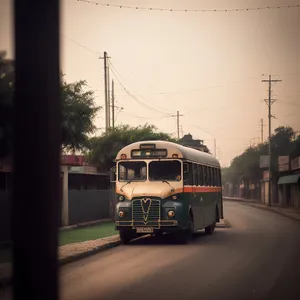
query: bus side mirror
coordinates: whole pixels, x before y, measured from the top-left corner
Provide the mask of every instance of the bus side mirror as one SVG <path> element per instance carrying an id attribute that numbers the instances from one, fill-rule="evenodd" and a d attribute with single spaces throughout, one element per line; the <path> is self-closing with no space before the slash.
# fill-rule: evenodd
<path id="1" fill-rule="evenodd" d="M 116 182 L 116 166 L 113 166 L 110 170 L 110 182 Z"/>

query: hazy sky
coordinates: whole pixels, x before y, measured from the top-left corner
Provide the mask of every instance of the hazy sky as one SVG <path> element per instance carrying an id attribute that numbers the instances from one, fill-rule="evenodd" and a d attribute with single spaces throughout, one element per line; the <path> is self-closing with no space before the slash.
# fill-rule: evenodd
<path id="1" fill-rule="evenodd" d="M 278 100 L 273 105 L 273 114 L 277 117 L 273 121 L 273 129 L 280 125 L 289 125 L 300 131 L 300 87 L 300 8 L 289 8 L 255 11 L 211 12 L 168 12 L 107 7 L 70 0 L 63 0 L 62 4 L 61 25 L 61 68 L 70 82 L 84 78 L 95 92 L 97 103 L 104 106 L 103 60 L 98 58 L 107 50 L 116 74 L 111 76 L 115 81 L 117 107 L 123 107 L 123 111 L 117 114 L 116 125 L 121 123 L 136 125 L 150 123 L 167 132 L 176 134 L 176 118 L 166 117 L 166 114 L 175 114 L 178 109 L 184 116 L 180 118 L 183 133 L 190 133 L 195 137 L 203 139 L 213 153 L 213 138 L 217 143 L 217 155 L 223 166 L 229 164 L 232 158 L 239 154 L 249 145 L 260 140 L 260 121 L 262 117 L 267 126 L 267 107 L 263 100 L 268 97 L 267 84 L 260 82 L 270 74 L 276 79 L 284 80 L 273 87 L 273 97 Z M 184 0 L 98 0 L 102 3 L 181 9 L 224 9 L 274 6 L 292 4 L 300 4 L 300 0 Z M 13 57 L 13 45 L 11 9 L 9 0 L 0 0 L 0 48 L 8 51 L 10 57 Z M 104 110 L 97 120 L 97 127 L 104 128 Z M 124 91 L 119 82 L 132 94 L 146 105 L 141 105 Z M 264 137 L 267 138 L 267 127 L 264 127 Z"/>

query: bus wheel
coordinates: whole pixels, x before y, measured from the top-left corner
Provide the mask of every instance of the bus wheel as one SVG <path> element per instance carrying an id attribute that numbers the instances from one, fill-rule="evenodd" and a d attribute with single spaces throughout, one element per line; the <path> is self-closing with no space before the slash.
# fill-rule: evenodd
<path id="1" fill-rule="evenodd" d="M 205 230 L 206 234 L 210 235 L 213 234 L 214 231 L 216 226 L 216 223 L 214 223 L 210 225 L 206 227 L 205 226 Z"/>
<path id="2" fill-rule="evenodd" d="M 187 230 L 181 231 L 176 234 L 176 239 L 179 244 L 188 244 L 191 240 L 193 233 L 194 229 L 193 231 L 194 226 L 193 219 L 191 215 L 190 214 L 189 223 L 189 228 Z"/>
<path id="3" fill-rule="evenodd" d="M 119 233 L 120 239 L 122 244 L 124 245 L 129 244 L 132 239 L 132 235 L 130 231 L 126 230 L 120 230 Z"/>

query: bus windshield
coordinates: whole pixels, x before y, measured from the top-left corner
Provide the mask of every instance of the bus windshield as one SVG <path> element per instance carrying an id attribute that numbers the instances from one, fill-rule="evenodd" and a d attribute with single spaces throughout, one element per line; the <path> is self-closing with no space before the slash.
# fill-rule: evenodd
<path id="1" fill-rule="evenodd" d="M 149 163 L 149 177 L 150 181 L 158 181 L 162 180 L 175 181 L 180 181 L 181 179 L 181 162 L 179 161 L 173 160 L 175 161 L 153 161 Z"/>
<path id="2" fill-rule="evenodd" d="M 142 161 L 136 161 L 132 162 L 119 162 L 118 165 L 118 180 L 121 181 L 145 181 L 147 178 L 147 167 L 146 162 Z"/>

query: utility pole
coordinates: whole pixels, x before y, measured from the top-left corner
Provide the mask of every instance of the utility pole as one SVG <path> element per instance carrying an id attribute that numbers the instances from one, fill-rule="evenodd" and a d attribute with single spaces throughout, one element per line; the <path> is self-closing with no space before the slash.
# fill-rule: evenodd
<path id="1" fill-rule="evenodd" d="M 115 101 L 114 86 L 114 80 L 112 80 L 112 92 L 111 97 L 112 103 L 111 101 L 112 107 L 112 127 L 114 130 L 115 124 L 114 124 L 115 122 Z"/>
<path id="2" fill-rule="evenodd" d="M 179 114 L 179 112 L 178 110 L 176 115 L 171 115 L 171 117 L 176 117 L 177 119 L 176 124 L 177 122 L 177 137 L 179 140 L 180 136 L 180 117 L 184 115 Z"/>
<path id="3" fill-rule="evenodd" d="M 111 124 L 111 116 L 110 111 L 111 105 L 110 88 L 110 79 L 109 64 L 107 67 L 107 95 L 108 93 L 107 100 L 107 104 L 108 110 L 107 108 L 108 116 L 108 128 L 110 128 Z"/>
<path id="4" fill-rule="evenodd" d="M 182 116 L 184 115 L 180 115 L 178 110 L 177 112 L 177 116 L 176 114 L 177 120 L 177 137 L 179 140 L 180 136 L 180 116 Z"/>
<path id="5" fill-rule="evenodd" d="M 110 127 L 109 118 L 109 113 L 110 109 L 109 104 L 108 84 L 108 76 L 107 59 L 111 57 L 109 57 L 107 56 L 107 52 L 104 52 L 104 56 L 99 58 L 104 60 L 104 82 L 105 92 L 104 90 L 105 96 L 105 132 L 107 132 L 109 127 Z"/>
<path id="6" fill-rule="evenodd" d="M 272 190 L 271 185 L 272 175 L 271 177 L 272 169 L 271 164 L 272 160 L 271 145 L 271 120 L 273 116 L 272 116 L 271 112 L 271 108 L 272 104 L 277 100 L 272 99 L 272 83 L 275 83 L 283 81 L 281 80 L 276 80 L 272 79 L 271 75 L 269 75 L 269 79 L 267 80 L 262 80 L 262 82 L 268 82 L 269 89 L 268 90 L 268 99 L 265 100 L 268 106 L 268 110 L 269 130 L 269 177 L 268 196 L 268 205 L 271 206 L 271 192 Z"/>

